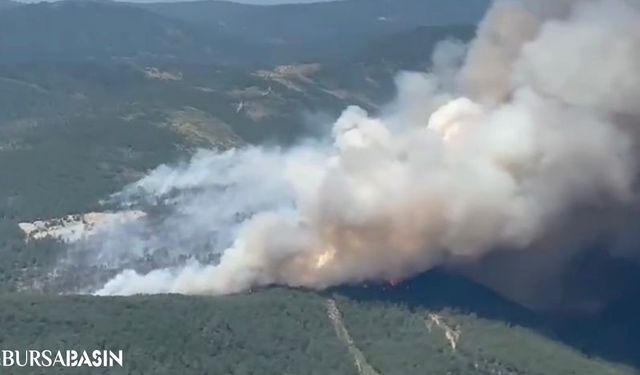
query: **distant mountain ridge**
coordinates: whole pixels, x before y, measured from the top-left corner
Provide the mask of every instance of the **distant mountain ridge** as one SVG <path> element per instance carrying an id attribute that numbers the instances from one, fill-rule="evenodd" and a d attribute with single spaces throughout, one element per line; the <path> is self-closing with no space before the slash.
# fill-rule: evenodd
<path id="1" fill-rule="evenodd" d="M 137 4 L 120 2 L 85 0 L 81 1 L 69 0 L 52 3 L 20 4 L 7 0 L 0 0 L 0 64 L 42 61 L 63 62 L 110 58 L 138 58 L 225 64 L 277 64 L 316 59 L 320 57 L 350 55 L 372 39 L 425 26 L 476 25 L 489 5 L 489 0 L 348 0 L 331 2 L 266 6 L 240 4 L 222 1 L 206 1 Z"/>
<path id="2" fill-rule="evenodd" d="M 15 63 L 45 61 L 58 62 L 65 62 L 118 57 L 150 57 L 199 61 L 225 61 L 242 55 L 238 51 L 247 49 L 236 40 L 221 33 L 214 35 L 203 35 L 184 22 L 172 19 L 135 7 L 122 3 L 90 1 L 64 1 L 53 3 L 42 3 L 13 6 L 0 13 L 0 63 Z"/>
<path id="3" fill-rule="evenodd" d="M 162 15 L 182 20 L 210 33 L 224 31 L 243 40 L 267 45 L 276 58 L 287 60 L 293 58 L 312 58 L 330 51 L 337 55 L 348 53 L 350 49 L 356 48 L 368 39 L 399 32 L 407 31 L 424 26 L 475 25 L 480 21 L 490 4 L 490 0 L 349 0 L 303 4 L 290 4 L 267 6 L 259 6 L 212 0 L 201 0 L 192 2 L 139 4 L 139 6 Z"/>
<path id="4" fill-rule="evenodd" d="M 169 17 L 179 19 L 208 28 L 227 29 L 230 33 L 250 39 L 272 38 L 276 37 L 301 39 L 310 38 L 330 38 L 348 31 L 354 34 L 360 34 L 364 32 L 396 32 L 411 29 L 420 26 L 429 26 L 463 24 L 476 24 L 484 14 L 490 4 L 488 0 L 349 0 L 303 4 L 291 4 L 267 6 L 259 6 L 212 0 L 201 0 L 189 2 L 137 4 L 142 8 L 151 10 Z"/>

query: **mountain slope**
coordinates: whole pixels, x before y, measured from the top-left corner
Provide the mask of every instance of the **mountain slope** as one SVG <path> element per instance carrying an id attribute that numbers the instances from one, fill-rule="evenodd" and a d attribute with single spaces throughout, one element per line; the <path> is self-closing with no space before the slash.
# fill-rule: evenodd
<path id="1" fill-rule="evenodd" d="M 306 42 L 323 39 L 332 39 L 347 33 L 357 35 L 379 35 L 383 33 L 404 31 L 420 26 L 435 26 L 465 24 L 477 24 L 490 4 L 488 0 L 354 0 L 269 6 L 258 6 L 211 0 L 202 0 L 182 3 L 161 3 L 143 4 L 139 6 L 167 16 L 180 19 L 205 28 L 226 30 L 231 34 L 254 40 L 282 39 L 292 42 Z"/>
<path id="2" fill-rule="evenodd" d="M 203 1 L 148 4 L 130 4 L 118 2 L 66 0 L 52 3 L 45 2 L 17 6 L 12 2 L 0 2 L 0 64 L 12 64 L 37 61 L 58 62 L 131 58 L 157 61 L 162 60 L 253 65 L 279 64 L 334 56 L 357 56 L 363 44 L 383 36 L 424 26 L 473 25 L 478 22 L 488 5 L 488 0 L 428 0 L 352 0 L 322 3 L 272 6 L 245 5 L 219 1 Z"/>
<path id="3" fill-rule="evenodd" d="M 238 4 L 224 1 L 205 0 L 183 3 L 157 3 L 140 5 L 143 7 L 168 17 L 179 19 L 212 33 L 223 31 L 255 44 L 269 46 L 269 53 L 265 58 L 274 63 L 293 60 L 303 60 L 331 54 L 338 56 L 350 55 L 361 46 L 363 42 L 384 35 L 410 30 L 421 26 L 474 25 L 481 19 L 489 4 L 488 0 L 355 0 L 302 4 L 293 4 L 273 6 L 257 6 Z"/>
<path id="4" fill-rule="evenodd" d="M 0 312 L 0 342 L 11 343 L 11 349 L 22 350 L 27 348 L 70 349 L 112 348 L 124 350 L 125 368 L 96 370 L 92 373 L 125 374 L 131 373 L 166 374 L 258 374 L 262 375 L 301 374 L 383 374 L 388 375 L 427 374 L 600 375 L 632 375 L 632 370 L 599 360 L 588 358 L 569 347 L 554 342 L 532 330 L 446 308 L 408 308 L 399 304 L 360 301 L 339 296 L 324 296 L 313 293 L 282 289 L 270 289 L 248 294 L 214 298 L 204 297 L 166 296 L 115 298 L 37 296 L 18 295 L 0 296 L 0 302 L 5 307 Z M 72 374 L 85 373 L 80 369 L 50 368 L 47 373 Z M 16 369 L 15 374 L 36 374 L 38 369 Z"/>
<path id="5" fill-rule="evenodd" d="M 100 209 L 98 203 L 157 165 L 185 158 L 194 148 L 224 148 L 241 138 L 240 142 L 284 144 L 294 142 L 304 135 L 323 133 L 345 107 L 355 103 L 372 112 L 394 94 L 393 79 L 399 69 L 423 69 L 436 41 L 451 36 L 466 39 L 472 32 L 469 26 L 431 26 L 377 38 L 370 43 L 363 43 L 355 55 L 321 59 L 315 64 L 292 64 L 261 69 L 216 64 L 157 59 L 102 59 L 98 61 L 35 62 L 16 64 L 0 64 L 0 162 L 5 178 L 0 187 L 0 251 L 7 251 L 0 265 L 4 282 L 0 284 L 0 290 L 29 289 L 40 276 L 48 273 L 60 246 L 49 242 L 25 244 L 23 234 L 16 228 L 19 222 L 53 218 Z M 108 4 L 86 4 L 92 11 Z M 58 4 L 68 12 L 77 4 Z M 41 4 L 48 13 L 53 4 Z"/>
<path id="6" fill-rule="evenodd" d="M 221 34 L 211 35 L 203 35 L 184 23 L 155 14 L 126 4 L 94 1 L 63 1 L 54 3 L 38 3 L 9 8 L 0 13 L 0 63 L 9 64 L 42 61 L 57 62 L 80 61 L 90 59 L 105 59 L 121 57 L 156 58 L 223 62 L 242 58 L 235 52 L 251 50 L 232 38 Z"/>

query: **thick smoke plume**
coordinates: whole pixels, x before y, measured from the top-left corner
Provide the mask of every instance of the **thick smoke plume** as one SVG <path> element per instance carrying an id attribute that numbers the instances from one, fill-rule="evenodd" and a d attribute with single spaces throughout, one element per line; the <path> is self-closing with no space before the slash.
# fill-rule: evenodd
<path id="1" fill-rule="evenodd" d="M 405 73 L 398 77 L 399 97 L 382 116 L 373 117 L 358 107 L 347 108 L 333 127 L 331 142 L 308 143 L 286 151 L 253 147 L 220 153 L 200 152 L 189 164 L 173 168 L 161 167 L 116 197 L 125 202 L 168 202 L 172 214 L 158 226 L 161 238 L 167 238 L 167 250 L 185 255 L 183 265 L 153 269 L 148 272 L 124 271 L 105 284 L 96 294 L 174 293 L 225 294 L 273 284 L 319 288 L 371 280 L 403 279 L 437 266 L 461 264 L 495 251 L 546 251 L 584 246 L 580 239 L 597 228 L 622 252 L 626 250 L 625 234 L 601 221 L 615 222 L 635 204 L 640 112 L 640 6 L 633 0 L 496 1 L 479 28 L 476 39 L 469 47 L 465 64 L 453 75 Z M 108 234 L 117 243 L 103 247 L 103 254 L 111 254 L 115 249 L 154 248 L 153 240 L 131 228 Z M 446 61 L 446 48 L 439 51 L 440 60 Z M 212 257 L 199 257 L 196 247 Z"/>

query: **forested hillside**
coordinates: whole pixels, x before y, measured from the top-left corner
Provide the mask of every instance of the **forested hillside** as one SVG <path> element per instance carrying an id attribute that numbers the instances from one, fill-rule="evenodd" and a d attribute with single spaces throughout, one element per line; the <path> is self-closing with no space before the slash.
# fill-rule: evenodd
<path id="1" fill-rule="evenodd" d="M 262 375 L 301 374 L 387 374 L 391 375 L 434 374 L 607 375 L 634 374 L 630 369 L 586 357 L 575 350 L 554 342 L 532 330 L 477 316 L 454 309 L 409 308 L 397 304 L 359 301 L 337 296 L 271 288 L 257 293 L 217 298 L 169 296 L 118 298 L 58 297 L 13 295 L 0 297 L 3 308 L 0 312 L 0 344 L 10 343 L 13 349 L 30 348 L 96 348 L 123 349 L 125 354 L 125 368 L 97 370 L 91 373 L 120 374 L 258 374 Z M 48 373 L 71 374 L 86 373 L 78 369 L 50 369 Z M 33 374 L 38 372 L 20 369 L 14 374 Z"/>

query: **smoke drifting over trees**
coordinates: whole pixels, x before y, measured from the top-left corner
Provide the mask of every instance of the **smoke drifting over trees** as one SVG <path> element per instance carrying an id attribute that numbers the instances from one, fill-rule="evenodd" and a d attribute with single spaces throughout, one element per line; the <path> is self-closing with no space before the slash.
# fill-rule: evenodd
<path id="1" fill-rule="evenodd" d="M 636 189 L 640 109 L 640 5 L 632 0 L 602 0 L 532 1 L 496 1 L 484 20 L 462 66 L 439 66 L 438 62 L 457 61 L 458 46 L 442 44 L 433 73 L 402 73 L 398 78 L 398 98 L 375 118 L 358 107 L 349 107 L 335 123 L 329 140 L 304 143 L 288 150 L 254 147 L 219 153 L 203 150 L 188 165 L 161 167 L 113 198 L 126 207 L 149 202 L 170 207 L 170 215 L 150 231 L 150 223 L 141 222 L 100 234 L 95 259 L 117 264 L 123 257 L 153 251 L 161 241 L 188 260 L 179 266 L 158 267 L 143 273 L 125 269 L 95 292 L 102 295 L 148 293 L 225 294 L 273 284 L 319 288 L 371 280 L 403 279 L 438 266 L 470 262 L 496 250 L 518 252 L 545 251 L 550 268 L 561 259 L 589 246 L 589 241 L 606 237 L 612 253 L 633 257 L 634 229 L 625 223 L 635 217 Z M 203 261 L 202 252 L 220 259 L 216 262 Z"/>

